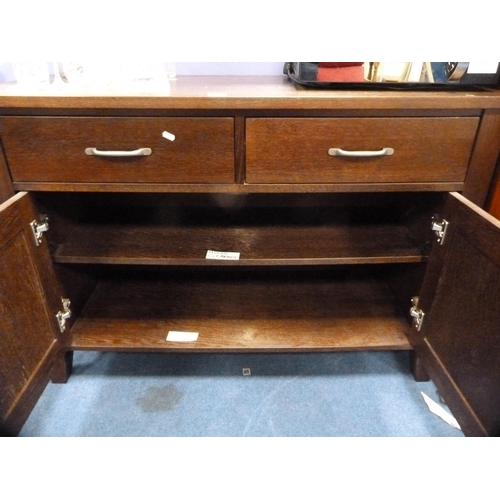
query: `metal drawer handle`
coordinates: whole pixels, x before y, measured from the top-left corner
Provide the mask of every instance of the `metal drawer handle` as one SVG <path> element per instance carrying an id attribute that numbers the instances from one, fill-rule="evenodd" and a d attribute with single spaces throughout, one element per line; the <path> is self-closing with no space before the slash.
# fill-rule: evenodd
<path id="1" fill-rule="evenodd" d="M 151 148 L 140 148 L 135 150 L 129 151 L 103 151 L 96 148 L 86 148 L 85 151 L 86 154 L 92 156 L 118 157 L 129 157 L 144 156 L 148 156 L 152 154 Z"/>
<path id="2" fill-rule="evenodd" d="M 347 151 L 340 148 L 333 148 L 329 149 L 328 154 L 331 156 L 356 157 L 368 157 L 389 156 L 394 154 L 394 149 L 386 147 L 378 151 Z"/>

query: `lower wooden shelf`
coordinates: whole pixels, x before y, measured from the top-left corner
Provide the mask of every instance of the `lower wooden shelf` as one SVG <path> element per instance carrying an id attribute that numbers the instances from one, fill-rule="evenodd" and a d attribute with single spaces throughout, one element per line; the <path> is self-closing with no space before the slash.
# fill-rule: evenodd
<path id="1" fill-rule="evenodd" d="M 189 352 L 218 351 L 242 352 L 255 351 L 320 351 L 370 349 L 409 350 L 410 345 L 406 337 L 409 327 L 407 320 L 396 313 L 392 296 L 383 281 L 346 272 L 284 273 L 265 272 L 265 268 L 257 273 L 237 273 L 229 277 L 224 273 L 207 274 L 193 272 L 188 276 L 154 279 L 139 278 L 122 280 L 110 279 L 100 282 L 72 329 L 71 350 L 164 350 Z M 166 342 L 167 333 L 173 331 L 199 332 L 198 340 L 194 342 Z"/>

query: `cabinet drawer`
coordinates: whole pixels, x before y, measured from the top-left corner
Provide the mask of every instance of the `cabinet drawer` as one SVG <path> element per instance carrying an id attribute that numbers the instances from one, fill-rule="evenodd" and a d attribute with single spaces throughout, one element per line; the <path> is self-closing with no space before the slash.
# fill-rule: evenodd
<path id="1" fill-rule="evenodd" d="M 464 181 L 479 121 L 477 117 L 446 117 L 442 118 L 299 118 L 295 119 L 253 118 L 246 120 L 246 183 L 382 183 L 459 182 Z M 339 149 L 338 155 L 332 156 L 334 147 Z"/>
<path id="2" fill-rule="evenodd" d="M 0 135 L 14 182 L 62 182 L 129 183 L 232 183 L 234 179 L 234 126 L 232 118 L 138 118 L 34 117 L 2 117 L 0 121 Z M 167 138 L 162 135 L 168 131 Z"/>

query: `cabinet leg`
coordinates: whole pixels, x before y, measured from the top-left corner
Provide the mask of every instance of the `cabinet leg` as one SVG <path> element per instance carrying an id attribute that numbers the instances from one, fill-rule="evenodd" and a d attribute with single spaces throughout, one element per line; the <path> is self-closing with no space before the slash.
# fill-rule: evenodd
<path id="1" fill-rule="evenodd" d="M 430 377 L 424 367 L 422 362 L 415 352 L 411 350 L 410 355 L 410 366 L 411 372 L 414 378 L 418 382 L 422 382 L 429 381 Z"/>
<path id="2" fill-rule="evenodd" d="M 66 383 L 68 380 L 72 372 L 73 358 L 73 351 L 66 351 L 59 354 L 53 365 L 51 373 L 51 381 L 54 383 Z"/>

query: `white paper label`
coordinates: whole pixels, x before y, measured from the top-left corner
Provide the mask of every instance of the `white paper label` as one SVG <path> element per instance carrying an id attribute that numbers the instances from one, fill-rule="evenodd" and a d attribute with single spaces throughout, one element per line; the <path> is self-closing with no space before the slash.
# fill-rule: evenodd
<path id="1" fill-rule="evenodd" d="M 163 137 L 168 140 L 173 142 L 174 140 L 175 142 L 175 135 L 167 131 L 164 131 L 162 134 Z"/>
<path id="2" fill-rule="evenodd" d="M 425 393 L 421 392 L 421 396 L 422 395 L 428 407 L 431 412 L 438 416 L 450 425 L 460 430 L 461 430 L 460 426 L 454 416 L 452 415 L 439 405 L 435 402 L 428 396 Z"/>
<path id="3" fill-rule="evenodd" d="M 467 70 L 467 74 L 496 74 L 498 67 L 499 62 L 470 62 Z"/>
<path id="4" fill-rule="evenodd" d="M 240 252 L 224 252 L 218 251 L 208 250 L 206 254 L 206 259 L 225 260 L 239 260 L 240 256 Z"/>
<path id="5" fill-rule="evenodd" d="M 193 342 L 197 341 L 199 334 L 198 332 L 176 331 L 169 331 L 166 338 L 166 341 L 175 342 Z"/>

